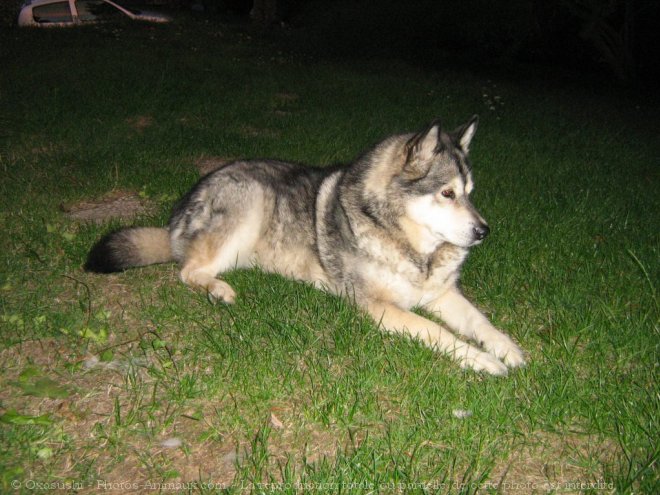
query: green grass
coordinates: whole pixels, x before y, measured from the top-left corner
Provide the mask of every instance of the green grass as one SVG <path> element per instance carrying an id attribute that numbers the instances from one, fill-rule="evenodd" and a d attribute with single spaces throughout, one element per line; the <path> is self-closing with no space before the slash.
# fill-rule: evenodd
<path id="1" fill-rule="evenodd" d="M 333 61 L 296 55 L 235 26 L 181 21 L 172 25 L 0 32 L 0 189 L 0 329 L 2 337 L 0 391 L 0 484 L 3 490 L 33 492 L 39 483 L 96 490 L 136 483 L 146 492 L 160 482 L 167 492 L 320 491 L 348 493 L 489 493 L 582 492 L 657 493 L 659 223 L 657 106 L 643 97 L 567 82 L 501 75 L 482 76 L 457 69 L 420 70 L 395 60 Z M 476 112 L 482 117 L 472 152 L 476 185 L 474 200 L 493 228 L 492 237 L 472 253 L 461 275 L 465 293 L 528 352 L 529 366 L 502 379 L 465 371 L 417 343 L 381 334 L 374 323 L 344 300 L 257 270 L 242 270 L 226 275 L 240 297 L 233 307 L 212 304 L 177 281 L 175 266 L 153 266 L 108 277 L 84 273 L 80 267 L 92 242 L 120 222 L 84 224 L 67 217 L 59 206 L 99 197 L 112 190 L 133 191 L 154 204 L 153 213 L 132 223 L 163 226 L 172 203 L 199 177 L 193 163 L 201 157 L 273 157 L 322 165 L 348 161 L 389 133 L 418 129 L 437 116 L 456 127 Z M 164 448 L 163 440 L 180 438 L 180 447 Z M 470 417 L 456 418 L 455 411 L 470 411 Z"/>

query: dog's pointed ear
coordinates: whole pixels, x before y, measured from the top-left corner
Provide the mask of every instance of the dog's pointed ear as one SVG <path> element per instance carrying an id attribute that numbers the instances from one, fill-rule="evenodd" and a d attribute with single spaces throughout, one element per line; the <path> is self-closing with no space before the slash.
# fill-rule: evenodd
<path id="1" fill-rule="evenodd" d="M 439 120 L 435 120 L 428 128 L 410 138 L 406 144 L 407 154 L 406 161 L 404 165 L 404 173 L 410 177 L 417 178 L 425 176 L 428 172 L 432 164 L 432 160 L 441 148 L 440 136 L 441 134 L 441 125 Z"/>
<path id="2" fill-rule="evenodd" d="M 477 115 L 473 115 L 469 121 L 464 125 L 455 130 L 452 135 L 459 146 L 465 153 L 468 153 L 470 144 L 476 132 L 479 119 Z"/>

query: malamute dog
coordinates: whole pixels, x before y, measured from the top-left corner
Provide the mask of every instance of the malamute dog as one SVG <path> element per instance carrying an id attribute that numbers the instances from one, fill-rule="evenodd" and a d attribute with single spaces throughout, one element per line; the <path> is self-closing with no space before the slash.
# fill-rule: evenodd
<path id="1" fill-rule="evenodd" d="M 167 228 L 128 228 L 108 234 L 92 248 L 85 266 L 86 270 L 105 273 L 174 260 L 179 264 L 181 281 L 206 292 L 210 298 L 232 304 L 236 296 L 231 286 L 217 276 L 233 268 L 255 266 L 314 284 L 320 288 L 350 297 L 386 331 L 414 337 L 457 360 L 460 365 L 497 375 L 507 374 L 507 368 L 525 364 L 522 351 L 510 338 L 496 329 L 461 293 L 457 285 L 461 265 L 471 247 L 482 242 L 490 228 L 468 199 L 473 187 L 468 151 L 477 126 L 477 116 L 453 132 L 444 132 L 437 120 L 420 133 L 396 135 L 384 140 L 347 167 L 315 168 L 277 161 L 239 161 L 230 163 L 202 178 L 175 207 Z M 455 336 L 442 325 L 410 311 L 416 307 L 425 308 L 458 334 L 480 345 L 483 350 Z"/>

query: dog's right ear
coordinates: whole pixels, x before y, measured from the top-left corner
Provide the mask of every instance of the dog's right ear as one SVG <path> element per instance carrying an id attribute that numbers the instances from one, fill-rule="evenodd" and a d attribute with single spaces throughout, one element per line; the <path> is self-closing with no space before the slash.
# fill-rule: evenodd
<path id="1" fill-rule="evenodd" d="M 407 155 L 403 170 L 404 174 L 409 178 L 414 179 L 421 178 L 427 175 L 432 164 L 433 159 L 441 148 L 440 138 L 441 132 L 441 125 L 439 120 L 435 120 L 428 128 L 410 138 L 406 145 Z"/>

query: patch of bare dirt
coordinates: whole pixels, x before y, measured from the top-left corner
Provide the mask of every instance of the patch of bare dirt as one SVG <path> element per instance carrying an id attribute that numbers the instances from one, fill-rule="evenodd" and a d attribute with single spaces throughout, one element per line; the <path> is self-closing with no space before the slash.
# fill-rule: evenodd
<path id="1" fill-rule="evenodd" d="M 274 403 L 255 414 L 269 431 L 261 445 L 241 427 L 227 425 L 223 411 L 234 407 L 233 398 L 202 397 L 189 401 L 186 410 L 171 403 L 167 396 L 167 387 L 147 368 L 160 366 L 155 356 L 141 357 L 134 343 L 115 348 L 114 361 L 104 363 L 69 347 L 64 339 L 45 339 L 41 341 L 26 342 L 0 352 L 0 364 L 5 371 L 3 380 L 15 380 L 27 364 L 36 365 L 47 375 L 70 391 L 70 395 L 62 400 L 26 396 L 14 387 L 0 387 L 0 402 L 5 409 L 14 408 L 22 414 L 38 415 L 49 414 L 54 421 L 52 431 L 58 431 L 66 441 L 49 440 L 55 456 L 46 463 L 25 466 L 25 479 L 45 481 L 50 479 L 83 480 L 75 493 L 197 493 L 202 483 L 217 488 L 231 488 L 239 468 L 258 478 L 265 473 L 254 465 L 253 448 L 264 448 L 266 472 L 275 476 L 286 463 L 299 473 L 305 465 L 333 458 L 339 453 L 359 444 L 367 433 L 354 431 L 350 440 L 346 430 L 335 426 L 325 427 L 309 421 L 299 403 L 293 401 Z M 189 364 L 183 359 L 175 361 L 183 374 L 202 370 L 206 363 Z M 80 364 L 78 371 L 66 372 L 65 365 Z"/>
<path id="2" fill-rule="evenodd" d="M 60 152 L 64 149 L 62 145 L 50 142 L 44 142 L 34 147 L 30 150 L 33 154 L 40 155 L 53 155 Z"/>
<path id="3" fill-rule="evenodd" d="M 136 131 L 141 134 L 144 130 L 150 127 L 154 124 L 154 117 L 147 115 L 139 115 L 126 119 L 126 123 Z"/>
<path id="4" fill-rule="evenodd" d="M 60 339 L 52 338 L 46 339 L 25 341 L 8 348 L 0 350 L 0 369 L 3 369 L 2 379 L 9 381 L 15 379 L 23 368 L 29 364 L 35 365 L 47 369 L 51 369 L 65 362 L 82 358 L 76 350 L 63 346 Z M 0 393 L 4 394 L 8 390 L 2 389 Z"/>
<path id="5" fill-rule="evenodd" d="M 276 93 L 275 96 L 276 101 L 287 103 L 292 102 L 298 101 L 300 97 L 299 96 L 299 95 L 295 93 L 285 92 L 279 92 L 281 93 Z"/>
<path id="6" fill-rule="evenodd" d="M 0 351 L 0 364 L 4 370 L 0 390 L 0 413 L 13 409 L 23 415 L 36 416 L 48 414 L 54 423 L 51 429 L 67 440 L 63 445 L 56 434 L 44 443 L 53 449 L 55 455 L 44 470 L 55 474 L 57 479 L 79 480 L 83 472 L 93 480 L 80 486 L 79 493 L 148 493 L 159 492 L 148 485 L 167 481 L 187 482 L 204 479 L 229 485 L 235 474 L 236 443 L 230 439 L 200 440 L 201 435 L 210 427 L 202 419 L 196 420 L 170 407 L 163 391 L 163 385 L 148 371 L 148 367 L 161 365 L 156 358 L 133 357 L 139 353 L 130 352 L 130 344 L 115 349 L 115 358 L 107 363 L 94 356 L 85 355 L 68 347 L 66 339 L 45 339 L 38 341 L 29 341 Z M 20 389 L 13 385 L 28 365 L 70 391 L 68 397 L 55 399 L 25 395 Z M 26 467 L 26 479 L 47 481 L 41 464 Z M 205 407 L 205 416 L 212 417 L 214 405 L 209 402 Z M 179 442 L 164 442 L 172 437 L 180 440 L 181 448 L 171 448 Z M 65 366 L 78 365 L 75 371 L 67 372 Z"/>
<path id="7" fill-rule="evenodd" d="M 242 135 L 246 137 L 260 137 L 275 138 L 280 136 L 280 132 L 276 130 L 272 129 L 253 126 L 247 125 L 243 125 L 239 130 Z"/>
<path id="8" fill-rule="evenodd" d="M 215 156 L 208 156 L 204 155 L 197 158 L 194 162 L 194 166 L 198 171 L 201 176 L 207 175 L 208 174 L 233 161 L 235 161 L 231 158 Z"/>
<path id="9" fill-rule="evenodd" d="M 605 494 L 614 493 L 614 487 L 603 479 L 602 467 L 612 462 L 618 456 L 619 448 L 613 440 L 592 435 L 567 434 L 563 435 L 545 432 L 532 435 L 521 447 L 515 450 L 511 457 L 492 471 L 488 487 L 498 489 L 498 493 L 511 494 L 550 493 L 581 493 L 585 491 L 594 491 Z"/>
<path id="10" fill-rule="evenodd" d="M 212 363 L 201 358 L 193 362 L 186 360 L 184 351 L 177 351 L 176 336 L 160 325 L 152 336 L 149 331 L 153 323 L 141 321 L 134 301 L 145 297 L 118 276 L 97 277 L 82 273 L 80 280 L 59 298 L 78 301 L 88 286 L 92 315 L 100 309 L 109 311 L 108 321 L 111 331 L 105 344 L 88 346 L 69 338 L 28 341 L 0 351 L 0 366 L 4 370 L 0 383 L 0 404 L 2 409 L 16 409 L 20 414 L 38 416 L 48 413 L 53 420 L 53 438 L 49 437 L 47 445 L 53 449 L 53 457 L 41 463 L 24 466 L 26 479 L 45 481 L 52 479 L 82 480 L 83 474 L 87 479 L 76 493 L 184 493 L 202 491 L 193 487 L 204 481 L 219 488 L 230 487 L 239 467 L 251 470 L 253 439 L 241 426 L 228 425 L 223 411 L 235 407 L 233 399 L 216 397 L 198 397 L 179 407 L 169 399 L 168 393 L 177 389 L 176 377 L 212 373 Z M 349 448 L 348 432 L 337 427 L 324 427 L 308 420 L 299 401 L 268 404 L 259 412 L 245 410 L 245 414 L 261 418 L 264 428 L 271 428 L 266 444 L 268 473 L 279 473 L 279 467 L 289 462 L 299 471 L 305 465 L 336 456 L 337 452 Z M 36 366 L 43 374 L 69 390 L 69 397 L 56 399 L 28 396 L 7 382 L 16 380 L 27 366 Z M 111 361 L 103 361 L 87 351 L 100 353 L 105 348 L 110 348 L 114 355 Z M 147 345 L 154 340 L 173 344 L 171 350 Z M 174 271 L 168 273 L 163 283 L 177 283 Z M 353 434 L 353 442 L 364 436 L 358 432 Z"/>
<path id="11" fill-rule="evenodd" d="M 288 461 L 293 461 L 294 466 L 302 466 L 303 462 L 310 464 L 317 462 L 325 458 L 333 459 L 337 452 L 347 447 L 347 434 L 333 427 L 325 428 L 308 420 L 300 407 L 294 404 L 279 403 L 272 406 L 267 422 L 271 431 L 268 443 L 268 451 L 271 463 L 275 465 L 279 462 L 282 465 Z M 276 472 L 276 468 L 271 471 Z"/>
<path id="12" fill-rule="evenodd" d="M 282 117 L 288 116 L 292 115 L 297 103 L 299 99 L 299 95 L 295 93 L 284 92 L 280 92 L 275 94 L 272 102 L 272 112 L 276 115 Z"/>
<path id="13" fill-rule="evenodd" d="M 141 197 L 136 193 L 131 191 L 115 190 L 97 199 L 92 199 L 71 203 L 62 204 L 60 209 L 70 218 L 82 222 L 91 222 L 99 224 L 106 222 L 113 219 L 132 219 L 140 215 L 149 214 L 155 210 L 155 205 L 151 202 Z"/>

